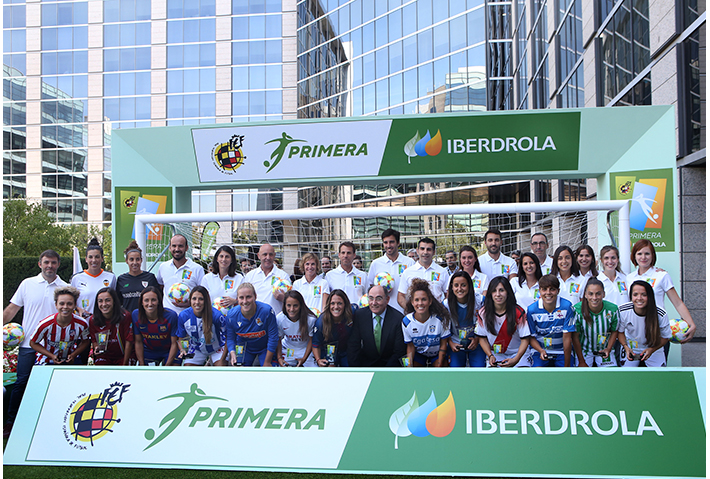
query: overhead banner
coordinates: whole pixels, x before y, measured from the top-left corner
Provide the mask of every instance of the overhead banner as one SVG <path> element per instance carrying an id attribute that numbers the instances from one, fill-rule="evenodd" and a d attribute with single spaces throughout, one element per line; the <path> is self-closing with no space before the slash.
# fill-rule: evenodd
<path id="1" fill-rule="evenodd" d="M 5 465 L 59 465 L 404 474 L 539 477 L 705 477 L 705 369 L 563 370 L 317 370 L 241 369 L 50 367 L 35 368 L 3 459 Z M 673 454 L 681 454 L 683 460 L 673 460 Z"/>
<path id="2" fill-rule="evenodd" d="M 675 223 L 673 202 L 675 201 L 674 188 L 673 169 L 666 169 L 642 170 L 610 173 L 610 186 L 611 190 L 610 199 L 615 200 L 630 200 L 630 217 L 631 239 L 632 244 L 641 239 L 647 239 L 652 243 L 657 252 L 675 251 Z"/>
<path id="3" fill-rule="evenodd" d="M 400 176 L 405 175 L 427 175 L 541 171 L 553 170 L 566 171 L 577 170 L 579 162 L 580 112 L 551 113 L 535 116 L 535 122 L 525 115 L 472 115 L 464 117 L 431 117 L 427 115 L 396 119 L 250 126 L 232 126 L 221 128 L 194 128 L 192 133 L 200 183 L 245 180 L 289 179 L 306 176 L 316 178 Z"/>

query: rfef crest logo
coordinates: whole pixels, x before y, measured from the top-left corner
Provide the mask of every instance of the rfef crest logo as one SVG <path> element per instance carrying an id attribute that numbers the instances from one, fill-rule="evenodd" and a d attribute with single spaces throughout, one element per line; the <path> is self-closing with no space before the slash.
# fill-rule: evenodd
<path id="1" fill-rule="evenodd" d="M 65 414 L 63 430 L 64 436 L 68 443 L 77 449 L 87 450 L 86 442 L 94 447 L 94 442 L 113 431 L 115 424 L 120 423 L 117 404 L 121 402 L 130 385 L 117 382 L 112 384 L 101 393 L 95 394 L 84 393 L 77 397 L 69 406 Z"/>
<path id="2" fill-rule="evenodd" d="M 234 134 L 228 142 L 215 145 L 212 151 L 212 157 L 215 167 L 220 171 L 227 174 L 234 174 L 238 168 L 242 166 L 246 157 L 243 152 L 244 135 L 238 135 Z"/>
<path id="3" fill-rule="evenodd" d="M 413 435 L 417 437 L 425 437 L 431 435 L 437 437 L 444 437 L 452 433 L 456 420 L 456 413 L 454 399 L 451 391 L 447 399 L 438 406 L 433 390 L 428 400 L 420 406 L 415 391 L 411 399 L 392 414 L 389 421 L 390 430 L 395 434 L 395 449 L 398 449 L 398 438 Z"/>
<path id="4" fill-rule="evenodd" d="M 418 130 L 416 133 L 404 146 L 404 151 L 408 158 L 408 163 L 411 163 L 411 158 L 418 156 L 436 156 L 441 152 L 442 146 L 442 141 L 440 129 L 432 138 L 428 129 L 425 136 L 421 137 Z"/>

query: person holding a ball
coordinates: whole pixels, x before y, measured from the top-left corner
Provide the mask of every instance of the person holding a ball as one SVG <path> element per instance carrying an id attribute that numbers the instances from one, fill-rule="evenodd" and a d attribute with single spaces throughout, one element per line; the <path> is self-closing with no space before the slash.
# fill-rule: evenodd
<path id="1" fill-rule="evenodd" d="M 237 262 L 235 253 L 232 247 L 224 245 L 217 249 L 212 261 L 211 268 L 213 272 L 206 274 L 201 281 L 201 285 L 208 290 L 210 297 L 214 300 L 220 297 L 219 306 L 213 305 L 219 309 L 225 311 L 237 304 L 237 289 L 244 279 L 242 275 L 237 272 Z"/>
<path id="2" fill-rule="evenodd" d="M 163 303 L 163 308 L 171 310 L 177 314 L 190 307 L 188 293 L 184 301 L 172 300 L 167 293 L 172 286 L 177 283 L 183 283 L 191 290 L 196 286 L 200 285 L 205 274 L 203 268 L 185 255 L 188 247 L 187 239 L 182 234 L 176 234 L 170 240 L 170 245 L 169 249 L 172 256 L 172 259 L 161 264 L 158 271 L 157 280 L 159 284 L 163 286 L 164 290 Z"/>

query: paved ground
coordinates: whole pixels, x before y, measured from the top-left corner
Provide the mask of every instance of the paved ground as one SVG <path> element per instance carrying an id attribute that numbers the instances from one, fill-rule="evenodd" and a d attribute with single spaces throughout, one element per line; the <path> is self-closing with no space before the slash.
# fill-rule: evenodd
<path id="1" fill-rule="evenodd" d="M 687 367 L 706 367 L 706 342 L 691 342 L 682 346 L 682 366 Z"/>

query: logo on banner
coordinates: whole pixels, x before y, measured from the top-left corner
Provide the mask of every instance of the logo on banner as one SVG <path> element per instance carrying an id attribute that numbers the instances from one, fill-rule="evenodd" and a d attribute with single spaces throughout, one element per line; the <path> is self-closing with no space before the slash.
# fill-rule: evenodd
<path id="1" fill-rule="evenodd" d="M 445 437 L 452 432 L 456 422 L 456 413 L 454 399 L 451 391 L 448 397 L 441 405 L 437 405 L 436 399 L 433 391 L 427 401 L 420 406 L 417 395 L 415 390 L 411 399 L 392 414 L 389 420 L 389 426 L 395 437 L 395 449 L 398 449 L 398 438 L 413 435 L 419 437 L 425 437 L 431 435 L 437 437 Z"/>
<path id="2" fill-rule="evenodd" d="M 404 152 L 408 158 L 408 163 L 411 163 L 411 158 L 418 156 L 436 156 L 441 152 L 442 146 L 442 139 L 439 129 L 434 137 L 432 138 L 428 129 L 425 136 L 421 137 L 418 130 L 416 133 L 404 146 Z"/>
<path id="3" fill-rule="evenodd" d="M 70 404 L 65 413 L 63 430 L 64 436 L 68 443 L 77 449 L 87 450 L 86 442 L 93 446 L 95 442 L 113 430 L 114 425 L 120 422 L 117 404 L 121 402 L 130 385 L 117 382 L 112 384 L 101 393 L 95 394 L 84 393 L 79 396 Z"/>
<path id="4" fill-rule="evenodd" d="M 234 174 L 237 169 L 243 165 L 246 158 L 242 149 L 244 141 L 244 135 L 238 135 L 234 134 L 228 142 L 215 145 L 212 151 L 212 157 L 215 167 L 220 171 L 227 174 Z"/>
<path id="5" fill-rule="evenodd" d="M 133 207 L 135 205 L 136 197 L 134 196 L 130 196 L 123 201 L 124 207 L 129 209 Z"/>
<path id="6" fill-rule="evenodd" d="M 278 145 L 272 153 L 270 157 L 271 162 L 267 161 L 264 161 L 264 166 L 268 168 L 267 173 L 274 169 L 282 159 L 286 151 L 286 147 L 291 143 L 296 142 L 306 142 L 306 140 L 299 139 L 295 139 L 287 134 L 286 132 L 282 132 L 282 137 L 267 141 L 264 145 L 271 143 L 278 143 Z"/>

